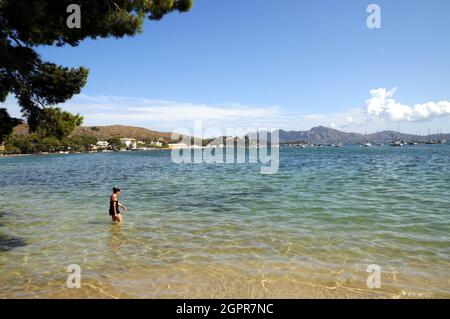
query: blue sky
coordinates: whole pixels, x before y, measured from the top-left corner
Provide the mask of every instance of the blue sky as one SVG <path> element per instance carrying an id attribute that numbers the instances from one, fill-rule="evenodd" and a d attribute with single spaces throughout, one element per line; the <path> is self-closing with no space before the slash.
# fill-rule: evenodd
<path id="1" fill-rule="evenodd" d="M 247 126 L 292 129 L 307 129 L 316 125 L 324 125 L 347 131 L 370 132 L 385 129 L 398 129 L 414 133 L 440 129 L 450 132 L 450 76 L 450 0 L 371 0 L 307 0 L 197 0 L 191 12 L 184 14 L 173 13 L 158 22 L 146 21 L 144 33 L 132 38 L 87 40 L 78 47 L 47 47 L 39 50 L 43 58 L 68 66 L 87 66 L 90 70 L 88 82 L 80 95 L 62 105 L 64 109 L 84 115 L 86 125 L 127 124 L 162 130 L 173 130 L 180 127 L 192 127 L 194 119 L 204 120 L 204 125 L 222 128 Z M 381 29 L 368 29 L 366 7 L 373 2 L 381 7 Z M 385 95 L 376 92 L 371 89 L 386 88 Z M 17 112 L 14 101 L 9 99 L 10 108 Z M 372 98 L 371 111 L 366 101 Z"/>

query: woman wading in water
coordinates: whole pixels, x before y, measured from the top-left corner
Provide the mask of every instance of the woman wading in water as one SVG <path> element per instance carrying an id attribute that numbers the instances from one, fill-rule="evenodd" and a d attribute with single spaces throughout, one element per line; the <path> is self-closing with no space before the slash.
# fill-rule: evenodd
<path id="1" fill-rule="evenodd" d="M 113 190 L 113 193 L 110 198 L 110 204 L 109 213 L 112 217 L 112 222 L 117 221 L 120 223 L 123 221 L 122 217 L 119 210 L 119 206 L 123 208 L 126 212 L 128 210 L 127 209 L 124 205 L 119 202 L 118 197 L 119 196 L 121 192 L 119 188 L 113 187 L 112 192 Z"/>

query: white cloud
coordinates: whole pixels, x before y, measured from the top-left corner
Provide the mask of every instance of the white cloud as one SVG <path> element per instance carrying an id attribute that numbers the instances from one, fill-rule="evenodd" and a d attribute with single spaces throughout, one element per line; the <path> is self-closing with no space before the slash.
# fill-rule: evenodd
<path id="1" fill-rule="evenodd" d="M 100 97 L 96 100 L 100 103 L 86 104 L 74 104 L 68 103 L 66 107 L 72 110 L 81 109 L 88 114 L 89 118 L 96 119 L 102 119 L 110 118 L 118 120 L 137 121 L 182 121 L 205 120 L 233 120 L 245 118 L 265 119 L 275 116 L 279 113 L 279 106 L 262 107 L 244 106 L 235 104 L 223 106 L 212 106 L 204 104 L 200 104 L 172 101 L 142 99 L 134 98 Z M 83 96 L 82 99 L 95 102 L 96 98 Z"/>
<path id="2" fill-rule="evenodd" d="M 396 101 L 393 97 L 395 95 L 396 89 L 388 90 L 384 88 L 370 90 L 370 93 L 372 97 L 366 101 L 366 112 L 369 117 L 385 117 L 393 121 L 418 121 L 441 117 L 450 115 L 450 102 L 446 101 L 432 102 L 421 104 L 416 104 L 413 106 L 404 105 Z"/>
<path id="3" fill-rule="evenodd" d="M 308 125 L 307 130 L 313 126 L 317 126 L 319 125 L 326 126 L 340 130 L 346 130 L 350 129 L 360 131 L 359 127 L 367 122 L 366 115 L 363 109 L 353 108 L 355 109 L 349 109 L 345 111 L 337 113 L 315 114 L 299 115 L 298 118 L 304 121 Z"/>
<path id="4" fill-rule="evenodd" d="M 179 127 L 191 127 L 196 120 L 202 120 L 206 126 L 227 127 L 242 127 L 253 126 L 270 128 L 279 120 L 286 119 L 279 106 L 252 106 L 233 103 L 227 103 L 220 105 L 211 105 L 199 103 L 182 102 L 174 100 L 163 100 L 128 97 L 79 95 L 61 106 L 67 111 L 81 113 L 85 119 L 85 125 L 105 125 L 118 124 L 142 126 L 147 128 L 169 130 Z"/>
<path id="5" fill-rule="evenodd" d="M 412 106 L 402 105 L 394 100 L 395 89 L 389 90 L 382 88 L 370 91 L 371 97 L 367 102 L 366 107 L 348 108 L 338 112 L 320 113 L 304 113 L 301 106 L 295 109 L 287 110 L 279 106 L 254 106 L 235 103 L 227 103 L 215 105 L 169 100 L 116 96 L 92 96 L 81 94 L 59 106 L 72 113 L 79 113 L 85 117 L 84 125 L 109 125 L 118 124 L 144 127 L 156 130 L 170 131 L 181 127 L 192 128 L 195 120 L 202 120 L 205 128 L 211 127 L 224 128 L 251 127 L 270 129 L 280 128 L 286 130 L 308 130 L 312 127 L 320 125 L 331 127 L 349 132 L 374 132 L 384 130 L 400 129 L 405 132 L 415 133 L 419 131 L 426 132 L 429 127 L 449 131 L 449 122 L 445 115 L 450 115 L 450 103 L 445 101 L 420 104 Z M 4 104 L 12 116 L 21 116 L 20 108 L 13 97 L 9 97 Z M 403 121 L 400 128 L 399 121 Z"/>
<path id="6" fill-rule="evenodd" d="M 352 117 L 351 116 L 347 116 L 345 120 L 340 126 L 342 128 L 348 127 L 352 125 L 353 123 L 354 125 L 354 121 Z"/>

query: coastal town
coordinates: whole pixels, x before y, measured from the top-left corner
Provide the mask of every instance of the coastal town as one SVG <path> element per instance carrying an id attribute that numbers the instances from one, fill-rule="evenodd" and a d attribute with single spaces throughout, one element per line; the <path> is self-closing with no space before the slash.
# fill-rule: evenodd
<path id="1" fill-rule="evenodd" d="M 159 132 L 137 127 L 125 126 L 120 125 L 92 127 L 81 126 L 77 128 L 71 133 L 61 137 L 50 134 L 44 135 L 37 132 L 31 132 L 26 124 L 20 124 L 13 129 L 15 130 L 0 143 L 0 155 L 12 155 L 39 154 L 43 155 L 50 154 L 91 153 L 102 152 L 159 150 L 171 148 L 173 144 L 178 141 L 171 141 L 171 133 Z"/>
<path id="2" fill-rule="evenodd" d="M 44 137 L 28 132 L 25 127 L 20 127 L 0 145 L 0 156 L 11 156 L 31 154 L 61 154 L 111 152 L 140 151 L 207 148 L 240 147 L 262 147 L 268 145 L 267 141 L 257 139 L 257 135 L 253 133 L 244 137 L 230 136 L 222 136 L 214 138 L 188 137 L 180 136 L 174 141 L 171 133 L 153 131 L 143 128 L 127 126 L 104 126 L 102 127 L 80 127 L 71 135 L 61 139 L 51 136 Z M 376 147 L 389 146 L 396 147 L 420 145 L 433 145 L 446 144 L 449 139 L 449 134 L 444 134 L 439 130 L 437 134 L 417 135 L 404 134 L 394 131 L 385 131 L 369 134 L 348 133 L 325 127 L 315 127 L 308 131 L 286 131 L 280 130 L 276 133 L 279 135 L 277 146 L 283 147 L 306 148 L 332 147 L 339 148 L 345 146 Z M 274 132 L 264 134 L 269 142 Z"/>
<path id="3" fill-rule="evenodd" d="M 163 140 L 159 140 L 143 141 L 132 138 L 112 138 L 114 139 L 107 140 L 89 141 L 93 142 L 86 145 L 78 145 L 74 147 L 69 144 L 56 146 L 56 145 L 51 146 L 47 144 L 47 148 L 36 148 L 36 152 L 26 152 L 22 153 L 21 149 L 12 147 L 6 143 L 0 145 L 0 156 L 4 155 L 25 154 L 39 154 L 43 155 L 50 154 L 91 153 L 102 152 L 127 151 L 143 151 L 175 148 L 181 146 L 176 143 L 168 143 Z"/>

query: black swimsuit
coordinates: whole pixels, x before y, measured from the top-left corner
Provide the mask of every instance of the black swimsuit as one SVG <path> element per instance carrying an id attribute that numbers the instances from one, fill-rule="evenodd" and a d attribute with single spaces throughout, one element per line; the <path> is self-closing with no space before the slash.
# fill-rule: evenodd
<path id="1" fill-rule="evenodd" d="M 114 205 L 116 206 L 116 210 L 117 214 L 120 214 L 119 207 L 119 202 L 116 198 L 116 201 L 113 201 L 112 196 L 113 198 L 113 194 L 110 199 L 110 203 L 109 214 L 112 216 L 114 216 Z"/>

